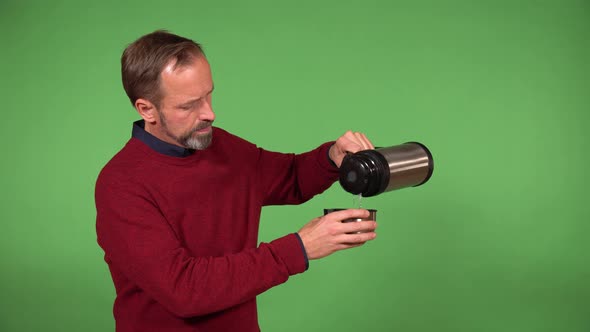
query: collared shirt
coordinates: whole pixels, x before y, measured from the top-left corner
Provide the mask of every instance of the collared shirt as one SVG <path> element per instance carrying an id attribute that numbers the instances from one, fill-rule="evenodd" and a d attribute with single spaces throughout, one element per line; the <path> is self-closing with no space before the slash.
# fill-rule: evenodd
<path id="1" fill-rule="evenodd" d="M 145 130 L 145 120 L 138 120 L 133 123 L 132 133 L 132 137 L 138 139 L 155 151 L 161 154 L 174 157 L 180 157 L 180 158 L 189 156 L 195 153 L 195 150 L 179 146 L 163 141 L 151 134 Z"/>

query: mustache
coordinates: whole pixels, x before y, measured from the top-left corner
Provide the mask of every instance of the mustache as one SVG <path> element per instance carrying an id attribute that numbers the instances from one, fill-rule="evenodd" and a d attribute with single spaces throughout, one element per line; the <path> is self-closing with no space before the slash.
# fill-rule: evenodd
<path id="1" fill-rule="evenodd" d="M 205 120 L 207 121 L 202 122 L 179 137 L 179 140 L 185 142 L 191 138 L 193 134 L 200 130 L 205 129 L 211 126 L 212 126 L 213 121 Z"/>
<path id="2" fill-rule="evenodd" d="M 196 132 L 197 131 L 211 127 L 213 123 L 213 121 L 205 120 L 207 121 L 202 122 L 192 129 L 192 133 Z"/>

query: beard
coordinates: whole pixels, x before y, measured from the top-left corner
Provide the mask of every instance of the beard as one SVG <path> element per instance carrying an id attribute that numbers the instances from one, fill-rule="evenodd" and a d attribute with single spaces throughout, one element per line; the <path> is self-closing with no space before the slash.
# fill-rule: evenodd
<path id="1" fill-rule="evenodd" d="M 198 124 L 198 125 L 179 136 L 172 134 L 168 128 L 166 120 L 163 114 L 159 113 L 163 131 L 165 132 L 165 134 L 174 139 L 177 143 L 186 148 L 196 150 L 203 150 L 207 148 L 211 144 L 212 138 L 212 130 L 205 134 L 194 134 L 198 131 L 212 126 L 213 121 L 204 121 Z"/>
<path id="2" fill-rule="evenodd" d="M 212 138 L 212 130 L 205 134 L 194 134 L 198 131 L 209 127 L 212 125 L 212 121 L 208 121 L 201 123 L 183 135 L 178 139 L 178 142 L 187 148 L 197 150 L 203 150 L 207 148 L 211 144 Z"/>

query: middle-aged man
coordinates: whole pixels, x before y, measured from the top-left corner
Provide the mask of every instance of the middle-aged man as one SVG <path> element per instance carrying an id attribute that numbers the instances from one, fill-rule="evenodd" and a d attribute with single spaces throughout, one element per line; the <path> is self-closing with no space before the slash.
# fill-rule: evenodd
<path id="1" fill-rule="evenodd" d="M 213 82 L 210 67 L 200 45 L 191 40 L 163 31 L 157 31 L 141 37 L 126 48 L 122 57 L 122 77 L 125 90 L 141 119 L 133 124 L 132 136 L 123 148 L 103 168 L 96 183 L 97 235 L 110 270 L 116 291 L 114 314 L 117 331 L 260 331 L 257 319 L 256 296 L 270 288 L 286 281 L 289 276 L 307 271 L 309 260 L 321 258 L 340 250 L 355 247 L 375 238 L 376 222 L 341 223 L 346 218 L 369 216 L 366 210 L 344 210 L 313 219 L 297 232 L 286 235 L 268 243 L 257 244 L 259 221 L 262 206 L 303 203 L 329 187 L 337 178 L 339 166 L 346 153 L 373 148 L 371 142 L 361 133 L 348 132 L 334 142 L 328 142 L 309 152 L 297 155 L 267 151 L 212 125 L 215 117 L 212 107 Z"/>

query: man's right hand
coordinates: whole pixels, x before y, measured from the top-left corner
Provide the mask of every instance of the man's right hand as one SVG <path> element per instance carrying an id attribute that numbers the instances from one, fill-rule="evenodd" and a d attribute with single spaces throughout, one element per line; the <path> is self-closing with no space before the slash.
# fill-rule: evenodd
<path id="1" fill-rule="evenodd" d="M 368 210 L 356 209 L 350 209 L 330 213 L 324 216 L 313 219 L 301 229 L 298 233 L 304 245 L 309 260 L 323 258 L 337 251 L 351 248 L 359 246 L 370 240 L 375 239 L 376 235 L 375 230 L 378 224 L 374 221 L 366 221 L 342 223 L 341 221 L 351 218 L 367 218 L 369 214 Z"/>

